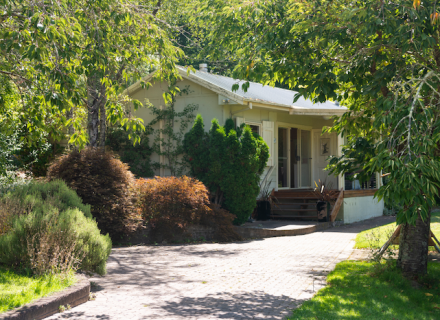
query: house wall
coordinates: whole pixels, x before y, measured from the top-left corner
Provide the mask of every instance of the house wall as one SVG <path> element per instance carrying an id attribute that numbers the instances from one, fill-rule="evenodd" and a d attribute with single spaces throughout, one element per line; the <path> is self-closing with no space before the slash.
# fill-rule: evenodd
<path id="1" fill-rule="evenodd" d="M 332 120 L 326 120 L 321 116 L 290 115 L 287 111 L 282 111 L 272 110 L 256 107 L 250 110 L 246 110 L 241 112 L 236 112 L 245 109 L 247 106 L 239 105 L 225 105 L 224 108 L 225 117 L 230 117 L 232 113 L 232 118 L 241 117 L 243 122 L 257 123 L 261 123 L 264 121 L 270 121 L 274 122 L 274 131 L 273 158 L 274 164 L 278 164 L 278 127 L 286 127 L 287 123 L 290 127 L 313 131 L 312 132 L 312 140 L 313 138 L 313 133 L 317 131 L 321 132 L 322 128 L 325 126 L 332 126 L 333 124 Z M 271 181 L 270 188 L 274 188 L 278 191 L 278 171 L 276 167 L 267 178 L 268 181 Z M 312 183 L 319 178 L 312 168 Z M 263 178 L 271 168 L 269 167 L 264 171 Z M 338 183 L 336 177 L 335 179 L 334 186 L 336 187 Z M 312 159 L 312 166 L 316 166 L 314 160 Z M 334 149 L 336 156 L 337 150 L 336 145 Z M 335 139 L 335 143 L 337 143 L 337 139 Z M 317 155 L 313 155 L 313 157 L 317 157 Z"/>
<path id="2" fill-rule="evenodd" d="M 222 126 L 226 119 L 232 117 L 233 119 L 240 118 L 245 122 L 250 122 L 253 124 L 262 124 L 263 121 L 269 121 L 274 123 L 274 140 L 272 154 L 273 164 L 277 166 L 278 158 L 278 127 L 287 124 L 292 127 L 309 130 L 321 131 L 323 126 L 332 126 L 332 120 L 326 120 L 321 116 L 290 115 L 287 111 L 281 111 L 258 107 L 254 106 L 252 110 L 240 111 L 248 107 L 245 105 L 239 105 L 232 101 L 228 103 L 223 103 L 224 97 L 191 81 L 185 79 L 176 83 L 181 89 L 188 88 L 189 93 L 176 97 L 175 107 L 177 112 L 182 111 L 184 107 L 190 104 L 194 104 L 198 105 L 197 113 L 201 114 L 205 122 L 205 131 L 209 131 L 211 124 L 211 119 L 216 118 Z M 159 82 L 154 84 L 148 89 L 141 89 L 129 94 L 132 98 L 137 99 L 145 104 L 147 100 L 157 107 L 165 106 L 163 95 L 168 89 L 167 83 Z M 278 188 L 277 180 L 278 168 L 267 167 L 262 177 L 266 177 L 267 173 L 271 172 L 267 179 L 270 183 L 269 189 Z M 153 116 L 148 108 L 141 108 L 134 114 L 143 119 L 146 125 L 153 120 Z M 171 175 L 168 171 L 161 172 L 157 170 L 154 175 Z M 160 160 L 158 155 L 154 154 L 151 161 L 159 162 Z M 160 124 L 156 124 L 153 128 L 158 129 Z M 150 136 L 150 146 L 154 138 Z M 312 175 L 312 184 L 314 179 Z"/>
<path id="3" fill-rule="evenodd" d="M 342 207 L 341 208 L 336 219 L 341 220 L 345 223 L 352 223 L 368 219 L 375 217 L 382 216 L 384 208 L 384 204 L 383 200 L 379 201 L 371 196 L 362 196 L 356 197 L 344 198 Z"/>
<path id="4" fill-rule="evenodd" d="M 187 80 L 182 80 L 177 83 L 177 85 L 181 90 L 188 87 L 188 94 L 184 94 L 176 97 L 175 108 L 176 112 L 181 112 L 187 105 L 192 104 L 198 105 L 198 108 L 195 114 L 201 114 L 205 122 L 205 131 L 209 131 L 211 125 L 210 123 L 213 118 L 217 118 L 222 125 L 226 119 L 222 116 L 224 115 L 222 108 L 218 104 L 218 95 L 215 93 L 199 85 Z M 131 98 L 137 99 L 145 105 L 147 100 L 156 107 L 165 106 L 163 94 L 168 91 L 168 86 L 163 82 L 158 83 L 154 83 L 149 89 L 140 89 L 135 92 L 130 94 Z M 155 118 L 147 107 L 138 109 L 135 113 L 136 116 L 143 119 L 145 124 L 147 124 Z M 160 170 L 156 170 L 154 175 L 160 175 L 169 176 L 170 174 L 169 170 L 166 170 L 161 174 Z M 151 160 L 155 162 L 159 162 L 159 157 L 157 154 L 153 154 Z M 150 145 L 152 145 L 154 137 L 150 137 Z M 159 129 L 159 124 L 153 126 L 154 129 Z M 189 130 L 193 124 L 189 124 L 188 129 Z"/>

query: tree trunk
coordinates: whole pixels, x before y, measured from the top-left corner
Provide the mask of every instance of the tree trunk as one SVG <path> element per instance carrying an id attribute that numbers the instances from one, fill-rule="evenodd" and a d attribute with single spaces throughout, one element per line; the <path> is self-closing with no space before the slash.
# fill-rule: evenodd
<path id="1" fill-rule="evenodd" d="M 400 234 L 399 255 L 397 261 L 397 265 L 401 270 L 404 276 L 408 278 L 414 278 L 427 273 L 428 251 L 428 243 L 430 232 L 430 213 L 424 222 L 419 214 L 415 225 L 403 224 L 401 230 Z"/>
<path id="2" fill-rule="evenodd" d="M 98 147 L 99 139 L 100 138 L 99 133 L 100 122 L 99 117 L 101 110 L 101 106 L 105 104 L 106 99 L 105 92 L 105 87 L 101 84 L 98 76 L 90 76 L 87 81 L 88 97 L 87 105 L 88 113 L 88 124 L 87 129 L 89 140 L 88 145 L 92 147 Z M 104 135 L 105 133 L 105 123 L 104 125 Z M 104 113 L 105 115 L 105 108 Z"/>
<path id="3" fill-rule="evenodd" d="M 105 147 L 106 129 L 106 112 L 105 107 L 107 99 L 106 96 L 106 89 L 105 85 L 101 85 L 101 95 L 102 97 L 99 108 L 100 108 L 100 131 L 99 146 L 103 148 Z"/>

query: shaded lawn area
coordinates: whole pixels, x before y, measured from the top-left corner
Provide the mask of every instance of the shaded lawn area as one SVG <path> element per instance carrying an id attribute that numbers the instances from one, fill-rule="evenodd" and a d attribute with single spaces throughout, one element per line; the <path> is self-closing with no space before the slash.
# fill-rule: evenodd
<path id="1" fill-rule="evenodd" d="M 358 234 L 356 238 L 355 248 L 360 249 L 369 248 L 373 248 L 378 249 L 382 247 L 391 236 L 397 227 L 396 223 L 391 223 L 386 225 L 363 231 Z M 436 211 L 431 213 L 431 231 L 435 234 L 436 238 L 440 240 L 440 211 Z M 393 249 L 398 249 L 398 246 L 393 245 L 389 247 Z M 429 247 L 429 250 L 435 250 L 435 247 Z"/>
<path id="2" fill-rule="evenodd" d="M 70 286 L 76 282 L 76 279 L 73 273 L 63 277 L 59 275 L 49 275 L 36 277 L 19 274 L 1 267 L 0 268 L 0 313 L 5 312 L 9 310 L 23 305 L 37 299 L 48 295 L 54 292 L 60 291 Z"/>
<path id="3" fill-rule="evenodd" d="M 376 272 L 380 269 L 372 263 L 361 261 L 346 261 L 338 264 L 333 272 L 328 275 L 328 286 L 319 291 L 313 298 L 294 311 L 292 316 L 288 317 L 289 320 L 298 319 L 381 319 L 421 319 L 440 319 L 440 263 L 429 263 L 428 275 L 420 281 L 425 285 L 418 289 L 414 289 L 408 280 L 402 277 L 395 267 L 395 261 L 380 264 L 381 272 Z"/>

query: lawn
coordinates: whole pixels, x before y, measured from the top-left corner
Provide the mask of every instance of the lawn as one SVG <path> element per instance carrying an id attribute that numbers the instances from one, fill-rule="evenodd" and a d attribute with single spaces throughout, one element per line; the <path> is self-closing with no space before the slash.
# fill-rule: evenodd
<path id="1" fill-rule="evenodd" d="M 360 261 L 346 261 L 338 264 L 333 272 L 328 275 L 328 286 L 319 291 L 313 298 L 294 311 L 288 319 L 327 319 L 388 319 L 416 319 L 420 320 L 429 319 L 440 319 L 440 263 L 429 263 L 429 275 L 422 279 L 424 285 L 419 289 L 414 289 L 408 280 L 402 277 L 395 267 L 395 262 L 384 263 L 380 265 L 382 272 L 378 272 L 378 267 L 372 263 Z"/>
<path id="2" fill-rule="evenodd" d="M 19 274 L 0 267 L 0 313 L 5 312 L 9 310 L 23 305 L 37 299 L 48 295 L 54 292 L 60 291 L 74 284 L 76 280 L 73 273 L 63 277 L 59 275 L 51 275 L 35 277 Z"/>
<path id="3" fill-rule="evenodd" d="M 390 237 L 397 227 L 396 223 L 392 223 L 379 227 L 363 231 L 358 234 L 356 238 L 355 248 L 359 249 L 370 248 L 375 248 L 377 249 L 383 246 Z M 437 239 L 440 239 L 440 211 L 436 211 L 431 214 L 431 230 L 435 235 Z M 434 247 L 429 247 L 430 250 L 434 250 Z M 397 246 L 391 246 L 392 249 L 393 247 L 397 249 Z"/>

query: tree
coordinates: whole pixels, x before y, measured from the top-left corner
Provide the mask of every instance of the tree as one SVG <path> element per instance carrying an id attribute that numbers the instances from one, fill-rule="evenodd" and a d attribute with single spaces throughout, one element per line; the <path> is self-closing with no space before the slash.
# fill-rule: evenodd
<path id="1" fill-rule="evenodd" d="M 213 118 L 211 129 L 207 135 L 204 131 L 204 126 L 202 117 L 198 115 L 191 130 L 185 135 L 184 146 L 192 176 L 203 182 L 210 192 L 213 201 L 237 216 L 234 222 L 238 224 L 244 223 L 250 216 L 256 205 L 256 199 L 259 193 L 259 187 L 260 177 L 266 165 L 269 155 L 268 147 L 262 138 L 252 132 L 249 126 L 243 125 L 235 131 L 233 119 L 228 119 L 224 127 L 220 126 L 217 120 Z"/>
<path id="2" fill-rule="evenodd" d="M 121 122 L 126 126 L 142 126 L 141 120 L 127 116 L 124 109 L 126 103 L 133 103 L 135 108 L 139 107 L 139 102 L 120 95 L 127 80 L 136 81 L 143 76 L 146 69 L 157 68 L 156 78 L 167 80 L 174 79 L 177 74 L 174 65 L 181 51 L 172 45 L 167 33 L 160 25 L 155 16 L 157 11 L 148 1 L 124 0 L 75 1 L 67 0 L 57 0 L 48 5 L 44 2 L 1 0 L 0 5 L 2 12 L 0 19 L 0 73 L 13 81 L 20 92 L 30 132 L 42 129 L 57 139 L 64 138 L 64 128 L 73 128 L 69 141 L 81 147 L 87 144 L 94 146 L 103 145 L 107 120 L 111 123 Z M 87 131 L 83 125 L 87 118 Z"/>
<path id="3" fill-rule="evenodd" d="M 339 0 L 333 1 L 260 1 L 248 2 L 232 1 L 227 4 L 218 0 L 211 0 L 200 4 L 196 22 L 203 26 L 212 24 L 208 37 L 212 46 L 205 49 L 214 57 L 220 53 L 215 50 L 215 43 L 237 52 L 238 62 L 234 72 L 235 77 L 241 79 L 253 79 L 265 84 L 274 85 L 277 81 L 296 88 L 301 96 L 319 103 L 328 99 L 335 100 L 348 107 L 349 111 L 336 121 L 331 130 L 344 135 L 349 140 L 348 149 L 359 136 L 365 139 L 374 151 L 371 157 L 351 164 L 347 158 L 332 160 L 331 168 L 335 173 L 358 165 L 368 172 L 382 171 L 390 174 L 390 183 L 380 188 L 375 196 L 388 202 L 398 202 L 403 206 L 397 216 L 397 223 L 404 225 L 398 261 L 403 273 L 408 276 L 416 276 L 427 272 L 427 244 L 431 208 L 438 193 L 440 167 L 438 149 L 440 133 L 438 123 L 440 55 L 439 38 L 439 18 L 434 1 L 425 2 L 402 0 L 392 2 Z"/>

